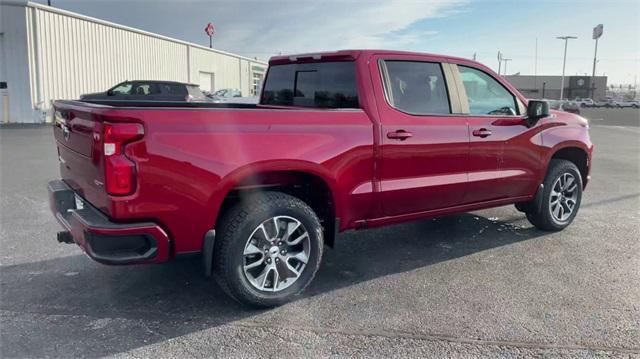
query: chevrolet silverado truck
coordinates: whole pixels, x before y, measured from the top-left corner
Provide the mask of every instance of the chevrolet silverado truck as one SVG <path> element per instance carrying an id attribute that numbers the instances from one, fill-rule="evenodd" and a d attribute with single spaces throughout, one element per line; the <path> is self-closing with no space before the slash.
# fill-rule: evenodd
<path id="1" fill-rule="evenodd" d="M 339 231 L 367 228 L 512 204 L 541 230 L 558 231 L 568 226 L 576 217 L 591 168 L 592 147 L 586 119 L 574 114 L 550 110 L 544 101 L 527 100 L 503 78 L 482 64 L 458 57 L 371 49 L 271 57 L 259 104 L 223 104 L 159 101 L 56 101 L 54 133 L 62 178 L 48 183 L 51 210 L 65 229 L 57 234 L 60 242 L 78 244 L 88 256 L 99 262 L 113 265 L 159 263 L 190 255 L 201 256 L 205 276 L 213 275 L 223 290 L 238 301 L 255 306 L 275 306 L 294 299 L 311 282 L 318 269 L 325 246 L 332 247 Z"/>

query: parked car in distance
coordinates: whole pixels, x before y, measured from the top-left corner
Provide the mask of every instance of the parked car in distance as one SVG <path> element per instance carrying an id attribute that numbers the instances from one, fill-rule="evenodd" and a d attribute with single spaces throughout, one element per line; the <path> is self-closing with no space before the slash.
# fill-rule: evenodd
<path id="1" fill-rule="evenodd" d="M 209 94 L 208 97 L 213 98 L 211 99 L 224 98 L 242 97 L 242 94 L 240 90 L 236 89 L 232 89 L 226 88 L 228 89 L 221 89 Z"/>
<path id="2" fill-rule="evenodd" d="M 594 107 L 595 103 L 594 102 L 591 98 L 576 98 L 573 102 L 577 103 L 579 106 L 583 108 L 588 107 Z"/>
<path id="3" fill-rule="evenodd" d="M 241 91 L 237 89 L 222 89 L 213 93 L 205 94 L 210 98 L 212 102 L 217 103 L 222 103 L 245 104 L 257 104 L 259 101 L 259 97 L 255 96 L 246 97 L 242 97 Z"/>
<path id="4" fill-rule="evenodd" d="M 620 106 L 617 100 L 607 97 L 607 98 L 595 101 L 594 106 L 595 107 L 599 108 L 603 107 L 608 108 L 619 108 Z"/>
<path id="5" fill-rule="evenodd" d="M 622 108 L 640 108 L 640 100 L 622 100 L 617 102 L 617 105 Z"/>
<path id="6" fill-rule="evenodd" d="M 206 98 L 200 90 L 198 85 L 171 81 L 138 80 L 134 81 L 126 81 L 119 84 L 104 92 L 86 94 L 80 95 L 80 100 L 93 102 L 98 101 L 206 101 Z"/>
<path id="7" fill-rule="evenodd" d="M 184 256 L 200 256 L 206 276 L 213 274 L 224 291 L 242 303 L 264 307 L 279 305 L 294 299 L 310 284 L 319 267 L 325 246 L 333 247 L 337 233 L 512 204 L 536 227 L 546 231 L 559 231 L 570 225 L 578 213 L 591 168 L 592 148 L 587 121 L 578 115 L 549 109 L 547 101 L 527 100 L 508 81 L 480 63 L 468 59 L 422 53 L 376 50 L 346 50 L 323 53 L 271 57 L 259 104 L 178 103 L 115 101 L 97 104 L 92 101 L 54 101 L 54 133 L 61 177 L 48 185 L 50 208 L 64 229 L 57 234 L 58 242 L 78 244 L 93 260 L 111 265 L 161 263 Z M 384 251 L 398 245 L 391 235 Z"/>
<path id="8" fill-rule="evenodd" d="M 562 111 L 568 112 L 576 114 L 580 114 L 580 106 L 575 102 L 570 101 L 566 100 L 544 100 L 549 103 L 549 107 L 552 109 Z"/>
<path id="9" fill-rule="evenodd" d="M 213 102 L 221 103 L 238 104 L 254 104 L 254 105 L 259 103 L 259 97 L 257 96 L 253 96 L 249 97 L 238 97 L 226 98 L 219 101 L 215 101 L 215 99 Z"/>

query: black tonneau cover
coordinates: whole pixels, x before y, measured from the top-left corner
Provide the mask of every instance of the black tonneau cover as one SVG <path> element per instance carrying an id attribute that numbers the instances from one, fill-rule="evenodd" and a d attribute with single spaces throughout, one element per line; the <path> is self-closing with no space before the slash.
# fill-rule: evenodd
<path id="1" fill-rule="evenodd" d="M 218 103 L 199 101 L 194 101 L 190 102 L 184 101 L 141 101 L 119 100 L 99 100 L 88 99 L 84 100 L 73 100 L 73 102 L 81 102 L 117 107 L 169 107 L 174 108 L 178 107 L 189 108 L 236 108 L 251 109 L 259 107 L 255 104 L 239 103 Z"/>

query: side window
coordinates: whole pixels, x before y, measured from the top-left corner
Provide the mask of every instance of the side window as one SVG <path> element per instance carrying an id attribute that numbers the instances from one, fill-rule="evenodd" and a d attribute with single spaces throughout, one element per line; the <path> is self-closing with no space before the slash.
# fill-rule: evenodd
<path id="1" fill-rule="evenodd" d="M 451 110 L 444 77 L 441 65 L 437 63 L 405 61 L 392 61 L 388 60 L 384 62 L 386 69 L 386 73 L 385 86 L 390 105 L 397 109 L 407 113 L 420 115 L 435 114 L 450 114 Z"/>
<path id="2" fill-rule="evenodd" d="M 517 105 L 515 97 L 505 87 L 492 77 L 484 72 L 473 68 L 458 65 L 459 72 L 468 98 L 470 114 L 477 115 L 505 115 L 514 116 L 518 114 L 520 110 Z"/>
<path id="3" fill-rule="evenodd" d="M 165 91 L 164 92 L 168 95 L 181 96 L 185 96 L 189 95 L 184 85 L 174 84 L 165 84 L 164 87 Z"/>
<path id="4" fill-rule="evenodd" d="M 138 83 L 134 85 L 134 90 L 133 94 L 138 95 L 150 95 L 159 94 L 160 90 L 157 84 L 153 83 Z"/>

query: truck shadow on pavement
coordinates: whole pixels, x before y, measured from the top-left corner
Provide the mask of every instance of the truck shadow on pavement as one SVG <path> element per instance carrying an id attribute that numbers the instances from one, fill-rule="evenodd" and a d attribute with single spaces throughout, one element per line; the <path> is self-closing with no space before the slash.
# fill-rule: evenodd
<path id="1" fill-rule="evenodd" d="M 3 319 L 2 342 L 4 357 L 37 357 L 46 356 L 89 357 L 116 354 L 194 332 L 270 312 L 241 306 L 223 294 L 214 281 L 203 276 L 199 260 L 174 262 L 162 265 L 146 266 L 110 267 L 97 264 L 80 254 L 43 261 L 2 267 L 1 285 L 2 290 L 1 305 Z M 333 250 L 326 248 L 322 265 L 314 281 L 301 298 L 308 298 L 388 275 L 402 273 L 486 250 L 540 237 L 546 234 L 530 226 L 517 226 L 513 222 L 522 223 L 523 215 L 514 212 L 506 221 L 467 214 L 361 231 L 347 232 L 340 236 Z"/>

